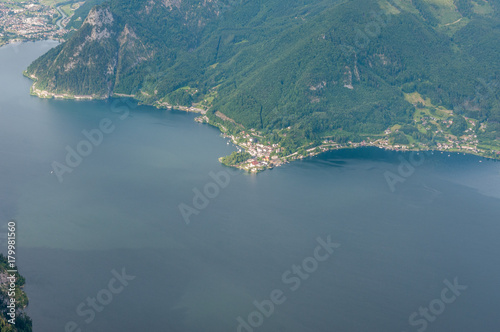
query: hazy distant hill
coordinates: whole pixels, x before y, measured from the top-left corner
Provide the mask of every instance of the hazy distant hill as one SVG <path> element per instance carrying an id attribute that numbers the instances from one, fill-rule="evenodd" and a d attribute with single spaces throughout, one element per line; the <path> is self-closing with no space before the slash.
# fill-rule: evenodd
<path id="1" fill-rule="evenodd" d="M 37 88 L 60 93 L 107 97 L 116 94 L 128 94 L 148 103 L 158 101 L 176 105 L 202 104 L 222 113 L 248 128 L 255 128 L 267 133 L 290 126 L 295 130 L 289 141 L 314 140 L 326 135 L 339 139 L 355 137 L 359 134 L 379 134 L 392 125 L 412 123 L 415 106 L 404 95 L 416 92 L 436 105 L 484 122 L 487 129 L 483 136 L 490 140 L 499 136 L 500 109 L 494 84 L 500 77 L 500 0 L 378 0 L 341 0 L 111 0 L 92 9 L 81 28 L 66 42 L 35 61 L 28 69 L 29 74 L 38 77 Z"/>

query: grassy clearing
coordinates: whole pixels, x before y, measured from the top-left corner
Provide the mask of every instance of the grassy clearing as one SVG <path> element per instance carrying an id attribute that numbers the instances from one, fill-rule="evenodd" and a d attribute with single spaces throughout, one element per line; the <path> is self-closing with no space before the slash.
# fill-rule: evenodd
<path id="1" fill-rule="evenodd" d="M 440 22 L 442 26 L 443 25 L 449 24 L 457 21 L 462 18 L 461 14 L 458 11 L 455 5 L 453 0 L 426 0 L 424 1 L 430 4 L 430 8 L 433 13 Z"/>
<path id="2" fill-rule="evenodd" d="M 494 11 L 490 4 L 488 2 L 484 1 L 480 2 L 482 3 L 476 2 L 474 2 L 474 5 L 473 10 L 476 14 L 483 15 L 489 15 L 494 13 Z"/>
<path id="3" fill-rule="evenodd" d="M 74 14 L 74 10 L 72 8 L 72 4 L 68 4 L 60 7 L 63 12 L 69 17 L 70 17 Z"/>
<path id="4" fill-rule="evenodd" d="M 432 104 L 430 98 L 423 98 L 417 91 L 412 93 L 404 93 L 405 99 L 416 107 L 416 112 L 415 110 L 414 118 L 419 120 L 425 116 L 432 117 L 443 120 L 453 115 L 453 112 L 441 106 L 436 106 Z"/>
<path id="5" fill-rule="evenodd" d="M 40 0 L 40 3 L 47 6 L 55 6 L 61 3 L 66 2 L 68 1 L 66 0 Z"/>
<path id="6" fill-rule="evenodd" d="M 400 14 L 400 10 L 395 7 L 390 3 L 386 0 L 382 0 L 378 2 L 378 3 L 383 10 L 388 14 L 391 15 L 395 15 Z"/>

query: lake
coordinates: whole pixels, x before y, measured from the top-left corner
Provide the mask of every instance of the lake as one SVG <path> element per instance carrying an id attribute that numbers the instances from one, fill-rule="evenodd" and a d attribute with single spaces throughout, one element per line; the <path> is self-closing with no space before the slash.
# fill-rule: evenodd
<path id="1" fill-rule="evenodd" d="M 6 252 L 6 222 L 17 219 L 18 268 L 26 278 L 25 289 L 31 301 L 27 310 L 33 321 L 34 331 L 171 331 L 194 332 L 221 331 L 296 331 L 300 332 L 363 331 L 495 331 L 500 324 L 497 311 L 500 306 L 498 254 L 500 250 L 500 163 L 475 156 L 443 153 L 401 153 L 374 148 L 334 151 L 255 175 L 230 170 L 219 163 L 218 158 L 236 150 L 215 128 L 194 122 L 195 114 L 139 106 L 127 100 L 91 101 L 42 100 L 29 95 L 30 82 L 21 72 L 36 58 L 56 45 L 54 41 L 7 45 L 0 49 L 0 240 L 0 250 Z"/>

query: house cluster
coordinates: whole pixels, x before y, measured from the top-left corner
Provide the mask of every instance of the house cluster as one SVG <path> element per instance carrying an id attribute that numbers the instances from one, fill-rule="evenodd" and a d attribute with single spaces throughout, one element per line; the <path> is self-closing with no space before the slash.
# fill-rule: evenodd
<path id="1" fill-rule="evenodd" d="M 59 39 L 67 32 L 63 29 L 59 29 L 56 25 L 52 23 L 52 19 L 59 15 L 56 9 L 52 7 L 43 5 L 24 2 L 0 2 L 0 31 L 2 31 L 0 37 L 10 37 L 10 39 L 27 40 L 52 39 Z"/>
<path id="2" fill-rule="evenodd" d="M 437 143 L 437 146 L 439 150 L 448 150 L 453 148 L 453 143 L 451 142 L 447 143 Z"/>
<path id="3" fill-rule="evenodd" d="M 269 146 L 253 142 L 253 139 L 249 139 L 251 140 L 246 143 L 242 143 L 241 146 L 245 148 L 248 153 L 255 157 L 260 158 L 267 160 L 269 160 L 271 153 L 277 149 L 278 145 L 276 144 Z"/>
<path id="4" fill-rule="evenodd" d="M 442 123 L 445 127 L 446 125 L 446 128 L 450 128 L 453 123 L 453 120 L 451 119 L 449 120 L 443 120 Z"/>
<path id="5" fill-rule="evenodd" d="M 240 168 L 253 173 L 266 169 L 279 166 L 284 162 L 274 153 L 278 153 L 281 151 L 278 144 L 271 144 L 267 145 L 259 143 L 259 139 L 264 138 L 254 130 L 250 130 L 250 134 L 244 131 L 238 136 L 231 135 L 226 137 L 231 138 L 232 142 L 245 149 L 252 157 L 239 166 Z"/>
<path id="6" fill-rule="evenodd" d="M 333 145 L 333 147 L 341 146 L 338 143 L 329 138 L 322 141 L 323 145 L 331 145 L 329 146 Z"/>
<path id="7" fill-rule="evenodd" d="M 252 159 L 247 160 L 244 164 L 240 166 L 240 168 L 252 173 L 255 173 L 263 170 L 269 168 L 269 163 L 265 161 L 260 161 L 256 159 L 252 158 Z"/>
<path id="8" fill-rule="evenodd" d="M 275 155 L 265 159 L 263 159 L 251 158 L 245 162 L 240 166 L 240 168 L 252 173 L 256 173 L 256 172 L 275 167 L 281 166 L 284 162 L 284 161 L 279 158 L 279 157 Z"/>

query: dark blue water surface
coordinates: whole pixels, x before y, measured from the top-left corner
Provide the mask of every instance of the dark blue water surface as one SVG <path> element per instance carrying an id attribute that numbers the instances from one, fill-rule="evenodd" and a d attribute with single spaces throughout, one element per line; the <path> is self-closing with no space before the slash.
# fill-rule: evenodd
<path id="1" fill-rule="evenodd" d="M 20 75 L 30 62 L 57 44 L 48 41 L 0 47 L 0 194 L 1 252 L 6 250 L 6 222 L 17 219 L 18 267 L 27 280 L 25 289 L 31 301 L 27 311 L 32 318 L 35 331 L 94 331 L 177 331 L 188 332 L 235 331 L 295 331 L 299 332 L 366 331 L 497 331 L 500 325 L 498 281 L 500 277 L 500 163 L 473 156 L 442 153 L 403 154 L 371 148 L 331 152 L 256 175 L 226 169 L 217 160 L 235 150 L 214 128 L 193 122 L 194 114 L 156 109 L 122 101 L 81 102 L 39 99 L 28 94 L 31 81 Z M 101 123 L 110 133 L 93 136 L 99 144 L 88 146 L 83 132 L 99 128 Z M 87 155 L 70 167 L 65 160 L 69 151 L 79 148 Z M 326 251 L 318 243 L 329 239 L 340 245 Z M 124 273 L 135 278 L 120 282 L 115 275 Z M 53 165 L 66 166 L 59 179 Z M 183 218 L 178 206 L 191 211 L 189 217 Z M 207 189 L 210 199 L 195 196 Z M 221 176 L 219 185 L 209 176 L 215 174 Z M 400 179 L 391 185 L 386 179 Z M 97 297 L 94 308 L 89 301 Z"/>

